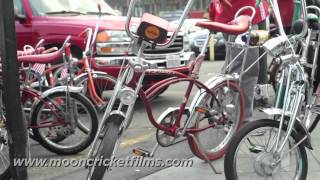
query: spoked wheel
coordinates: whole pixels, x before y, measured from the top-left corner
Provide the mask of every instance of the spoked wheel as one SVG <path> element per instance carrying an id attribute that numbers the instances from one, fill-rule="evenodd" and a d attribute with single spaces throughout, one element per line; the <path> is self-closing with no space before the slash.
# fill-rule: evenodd
<path id="1" fill-rule="evenodd" d="M 118 115 L 112 115 L 110 116 L 109 117 L 110 121 L 106 124 L 105 130 L 103 130 L 104 136 L 101 141 L 98 147 L 96 152 L 94 152 L 94 157 L 104 161 L 103 162 L 102 164 L 97 164 L 93 166 L 89 169 L 88 179 L 93 180 L 102 180 L 106 170 L 110 168 L 110 161 L 112 157 L 113 157 L 119 141 L 120 133 L 120 126 L 123 119 L 123 117 Z"/>
<path id="2" fill-rule="evenodd" d="M 62 73 L 65 67 L 62 64 L 62 66 L 56 69 L 53 74 L 53 79 L 55 80 L 56 86 L 66 85 L 66 78 L 70 77 L 65 75 L 63 77 L 62 74 L 64 73 Z M 77 66 L 75 68 L 74 66 L 72 70 L 73 72 L 71 73 L 75 73 L 75 74 L 80 71 L 81 68 Z M 68 68 L 67 73 L 70 73 Z"/>
<path id="3" fill-rule="evenodd" d="M 34 136 L 38 139 L 39 143 L 52 152 L 59 154 L 74 154 L 80 152 L 89 146 L 93 140 L 98 126 L 97 114 L 91 102 L 81 94 L 70 92 L 69 99 L 65 92 L 56 92 L 39 102 L 32 114 L 32 124 Z"/>
<path id="4" fill-rule="evenodd" d="M 303 145 L 295 146 L 296 143 L 299 142 L 299 137 L 293 130 L 281 153 L 275 153 L 274 149 L 279 130 L 279 121 L 269 120 L 257 120 L 246 125 L 235 135 L 231 142 L 225 157 L 224 167 L 229 170 L 225 175 L 227 180 L 246 180 L 253 179 L 257 180 L 261 179 L 266 180 L 270 179 L 275 180 L 287 179 L 290 180 L 305 180 L 307 175 L 308 165 L 308 161 L 305 149 Z M 280 134 L 281 134 L 280 143 L 286 134 L 285 131 L 286 127 L 284 127 Z"/>
<path id="5" fill-rule="evenodd" d="M 230 140 L 233 135 L 238 129 L 242 124 L 243 119 L 243 115 L 244 101 L 242 92 L 240 88 L 236 82 L 230 81 L 223 81 L 211 89 L 215 95 L 215 99 L 211 94 L 206 94 L 201 100 L 200 106 L 205 108 L 210 111 L 212 115 L 209 116 L 209 117 L 204 114 L 197 113 L 196 116 L 195 128 L 204 130 L 194 133 L 194 136 L 197 142 L 191 138 L 188 139 L 189 145 L 192 151 L 195 155 L 201 159 L 205 160 L 206 158 L 202 155 L 205 154 L 209 160 L 215 160 L 223 156 Z"/>
<path id="6" fill-rule="evenodd" d="M 1 117 L 0 124 L 0 179 L 3 180 L 9 180 L 11 176 L 10 175 L 10 164 L 9 151 L 8 140 L 8 136 L 7 131 L 5 125 L 4 117 Z"/>
<path id="7" fill-rule="evenodd" d="M 92 75 L 94 87 L 98 97 L 103 101 L 104 105 L 105 108 L 110 99 L 113 94 L 114 91 L 113 91 L 116 81 L 114 78 L 108 75 L 104 74 L 92 73 Z M 87 97 L 93 102 L 94 102 L 93 97 L 91 97 L 88 82 L 89 84 L 88 75 L 85 76 L 83 76 L 75 81 L 75 86 L 84 87 L 82 93 Z"/>

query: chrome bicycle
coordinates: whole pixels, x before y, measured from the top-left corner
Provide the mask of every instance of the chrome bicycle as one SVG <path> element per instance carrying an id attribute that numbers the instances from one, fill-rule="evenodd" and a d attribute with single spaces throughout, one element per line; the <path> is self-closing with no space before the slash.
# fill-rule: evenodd
<path id="1" fill-rule="evenodd" d="M 295 27 L 303 27 L 300 33 L 289 37 L 284 33 L 278 7 L 276 0 L 272 0 L 271 4 L 279 26 L 281 36 L 271 39 L 262 46 L 279 60 L 283 67 L 279 84 L 278 96 L 282 97 L 283 101 L 277 101 L 274 108 L 267 109 L 263 110 L 272 118 L 259 120 L 249 123 L 241 129 L 231 141 L 231 144 L 225 157 L 225 168 L 232 169 L 225 174 L 227 180 L 264 179 L 288 179 L 303 180 L 307 178 L 308 162 L 306 148 L 312 149 L 311 138 L 310 134 L 317 124 L 319 120 L 312 121 L 312 114 L 319 114 L 319 109 L 315 103 L 315 99 L 313 95 L 313 85 L 314 77 L 317 66 L 317 60 L 319 49 L 320 36 L 318 27 L 320 22 L 318 17 L 316 22 L 311 22 L 308 18 L 307 10 L 312 10 L 316 12 L 319 18 L 320 13 L 320 9 L 315 6 L 306 7 L 306 0 L 301 0 L 302 21 L 296 23 L 303 23 Z M 315 50 L 312 60 L 312 64 L 308 64 L 307 57 L 310 45 L 314 46 Z M 308 77 L 305 72 L 304 66 L 312 68 L 311 77 Z M 311 23 L 317 24 L 313 27 Z"/>
<path id="2" fill-rule="evenodd" d="M 108 106 L 100 123 L 98 132 L 92 147 L 87 158 L 94 159 L 110 159 L 114 157 L 120 143 L 122 134 L 126 128 L 128 128 L 133 118 L 133 113 L 135 102 L 139 96 L 145 106 L 148 117 L 152 125 L 156 127 L 156 135 L 157 143 L 151 152 L 140 148 L 134 149 L 135 154 L 147 157 L 153 157 L 156 151 L 160 147 L 169 147 L 182 141 L 187 140 L 191 150 L 195 156 L 206 161 L 210 166 L 214 172 L 218 173 L 209 160 L 215 160 L 223 156 L 232 136 L 242 125 L 244 106 L 243 92 L 239 85 L 243 75 L 250 67 L 246 69 L 243 64 L 241 74 L 224 74 L 213 77 L 204 84 L 198 80 L 200 68 L 205 56 L 205 51 L 210 39 L 209 33 L 200 55 L 188 65 L 193 69 L 191 74 L 186 75 L 170 70 L 155 69 L 153 63 L 142 58 L 145 47 L 158 48 L 165 48 L 171 45 L 176 37 L 188 12 L 191 8 L 194 0 L 189 0 L 177 27 L 171 37 L 167 39 L 169 25 L 167 21 L 150 14 L 144 14 L 136 33 L 131 32 L 129 27 L 131 18 L 137 0 L 131 0 L 128 12 L 126 24 L 126 30 L 128 35 L 133 41 L 133 48 L 136 52 L 137 56 L 136 58 L 127 57 L 123 63 L 122 70 L 116 82 L 114 93 L 109 102 Z M 236 36 L 242 34 L 251 32 L 251 22 L 255 14 L 255 9 L 252 7 L 242 7 L 235 16 L 235 19 L 228 24 L 224 24 L 210 21 L 206 21 L 197 23 L 198 26 L 214 31 L 218 31 Z M 171 107 L 162 113 L 156 121 L 153 115 L 150 100 L 153 96 L 163 89 L 180 82 L 188 83 L 181 104 L 177 107 Z M 141 90 L 143 80 L 146 73 L 151 71 L 166 74 L 174 75 L 172 77 L 159 82 L 154 85 L 146 91 Z M 98 180 L 102 179 L 106 170 L 111 167 L 101 165 L 90 167 L 87 179 Z M 230 46 L 244 47 L 239 55 L 229 62 L 226 66 L 226 71 L 234 63 L 241 54 L 243 54 L 243 63 L 245 63 L 249 48 L 250 37 L 248 37 L 247 43 L 242 44 L 238 44 L 231 42 L 227 44 Z M 199 90 L 193 99 L 190 98 L 193 87 L 195 87 Z M 241 15 L 242 11 L 251 11 L 251 16 Z M 190 100 L 192 102 L 188 108 L 187 105 Z M 103 139 L 98 138 L 102 133 Z"/>

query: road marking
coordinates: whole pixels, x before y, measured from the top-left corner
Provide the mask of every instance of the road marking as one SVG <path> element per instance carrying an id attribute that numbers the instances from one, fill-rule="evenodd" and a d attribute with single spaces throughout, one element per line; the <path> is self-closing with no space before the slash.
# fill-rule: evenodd
<path id="1" fill-rule="evenodd" d="M 120 144 L 121 149 L 122 148 L 126 148 L 130 146 L 143 141 L 147 139 L 153 135 L 154 135 L 154 131 L 153 133 L 144 134 L 130 139 L 126 140 Z"/>

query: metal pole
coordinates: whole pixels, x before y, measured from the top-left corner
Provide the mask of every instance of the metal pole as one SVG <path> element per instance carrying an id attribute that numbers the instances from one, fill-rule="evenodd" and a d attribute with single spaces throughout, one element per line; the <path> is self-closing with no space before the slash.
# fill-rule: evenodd
<path id="1" fill-rule="evenodd" d="M 2 66 L 3 77 L 4 102 L 6 113 L 6 125 L 8 130 L 10 154 L 11 172 L 13 179 L 18 180 L 22 179 L 27 180 L 27 169 L 25 166 L 19 167 L 13 167 L 14 158 L 25 158 L 26 156 L 27 142 L 26 123 L 23 117 L 20 99 L 20 97 L 18 67 L 16 48 L 15 23 L 14 9 L 13 0 L 0 0 L 0 50 Z"/>

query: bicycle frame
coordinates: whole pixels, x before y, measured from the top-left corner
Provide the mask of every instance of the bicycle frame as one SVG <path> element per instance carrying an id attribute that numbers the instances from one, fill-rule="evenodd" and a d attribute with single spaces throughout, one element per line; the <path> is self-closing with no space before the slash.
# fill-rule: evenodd
<path id="1" fill-rule="evenodd" d="M 33 112 L 38 103 L 43 102 L 49 109 L 54 108 L 54 109 L 58 109 L 62 108 L 50 99 L 48 96 L 56 92 L 65 92 L 66 94 L 67 107 L 69 108 L 71 104 L 67 104 L 69 103 L 73 103 L 74 102 L 70 101 L 69 102 L 70 96 L 69 92 L 73 92 L 80 93 L 82 89 L 81 87 L 69 87 L 68 83 L 67 82 L 67 86 L 62 86 L 54 87 L 44 92 L 43 93 L 34 89 L 29 86 L 28 81 L 30 74 L 31 69 L 29 68 L 26 73 L 25 75 L 24 84 L 23 82 L 20 89 L 21 93 L 21 100 L 23 104 L 28 103 L 26 102 L 31 102 L 30 114 L 33 114 Z M 60 125 L 64 125 L 66 124 L 65 122 L 60 120 L 60 115 L 55 112 L 57 111 L 52 110 L 53 113 L 56 117 L 56 122 L 48 124 L 46 124 L 46 122 L 42 125 L 33 126 L 30 124 L 31 122 L 29 118 L 28 123 L 28 128 L 43 128 L 56 126 Z M 71 56 L 70 46 L 67 45 L 71 37 L 69 36 L 68 36 L 63 45 L 64 51 L 63 56 L 64 64 L 68 64 L 67 63 L 68 60 L 70 64 L 69 56 L 70 58 Z M 75 121 L 72 115 L 73 115 L 73 111 L 72 110 L 66 115 L 71 119 L 72 119 L 71 125 L 74 126 L 76 119 Z"/>
<path id="2" fill-rule="evenodd" d="M 308 48 L 311 44 L 311 40 L 312 30 L 310 29 L 305 30 L 308 34 L 306 38 L 306 42 L 302 45 L 306 47 L 303 48 L 302 55 L 296 55 L 293 46 L 291 54 L 284 58 L 286 62 L 285 68 L 282 72 L 280 80 L 280 88 L 277 95 L 281 97 L 277 97 L 276 108 L 282 108 L 280 115 L 280 123 L 276 141 L 273 145 L 273 152 L 279 155 L 279 160 L 284 156 L 292 151 L 293 147 L 289 152 L 282 153 L 284 147 L 296 125 L 298 123 L 302 128 L 304 132 L 300 132 L 303 136 L 299 142 L 293 146 L 296 147 L 307 139 L 310 139 L 310 135 L 307 129 L 309 128 L 310 120 L 310 114 L 309 112 L 312 100 L 312 93 L 314 77 L 317 66 L 317 60 L 319 49 L 319 44 L 315 44 L 315 54 L 314 54 L 312 66 L 308 66 L 312 68 L 311 74 L 311 78 L 309 80 L 305 75 L 305 73 L 302 64 L 306 64 L 308 65 L 306 61 L 309 48 Z M 306 115 L 302 121 L 297 116 L 301 110 L 302 102 L 306 99 L 307 104 Z M 306 1 L 302 0 L 302 10 L 305 11 L 309 9 L 317 10 L 320 15 L 320 8 L 313 6 L 308 8 L 307 9 L 305 5 Z M 287 128 L 285 133 L 281 133 L 285 125 L 285 123 Z M 290 119 L 286 122 L 285 117 L 290 115 Z M 284 94 L 283 105 L 281 103 L 282 94 L 283 96 Z M 294 41 L 298 41 L 297 37 L 293 36 Z M 317 40 L 320 40 L 318 35 Z M 305 91 L 307 93 L 305 96 Z M 286 92 L 283 94 L 281 93 Z M 280 138 L 285 137 L 282 139 Z"/>
<path id="3" fill-rule="evenodd" d="M 137 54 L 137 58 L 131 58 L 127 57 L 123 63 L 115 86 L 114 93 L 110 101 L 99 125 L 99 129 L 92 146 L 87 157 L 92 158 L 97 145 L 100 134 L 108 122 L 113 120 L 108 117 L 119 116 L 121 120 L 120 125 L 120 132 L 114 149 L 114 153 L 117 150 L 121 136 L 124 130 L 129 127 L 132 121 L 132 117 L 135 103 L 138 97 L 140 97 L 145 106 L 149 120 L 154 127 L 177 139 L 182 136 L 185 136 L 193 140 L 194 136 L 193 134 L 216 126 L 213 124 L 208 124 L 207 126 L 199 128 L 193 126 L 195 122 L 197 112 L 196 105 L 203 94 L 208 94 L 216 100 L 214 92 L 209 88 L 211 84 L 205 84 L 197 80 L 200 68 L 205 56 L 205 51 L 210 39 L 210 34 L 208 35 L 203 47 L 201 53 L 192 64 L 188 65 L 194 69 L 189 76 L 181 73 L 169 70 L 152 70 L 153 65 L 143 59 L 143 51 L 150 43 L 143 41 L 136 41 L 136 38 L 131 34 L 135 44 L 139 47 Z M 162 89 L 174 84 L 180 83 L 181 82 L 187 82 L 187 87 L 180 105 L 177 109 L 179 110 L 176 118 L 173 124 L 169 127 L 162 124 L 153 116 L 150 99 L 151 97 Z M 155 84 L 146 91 L 142 90 L 142 82 L 147 72 L 152 73 L 156 72 L 173 76 L 173 77 L 163 80 Z M 183 126 L 181 126 L 182 117 L 185 112 L 187 103 L 189 98 L 194 85 L 199 89 L 199 93 L 192 103 L 191 108 L 189 108 L 190 115 L 185 122 Z M 187 10 L 190 9 L 193 0 L 189 0 L 184 13 L 181 18 L 178 27 L 172 37 L 165 44 L 155 45 L 161 47 L 167 47 L 172 42 L 186 15 Z M 242 73 L 239 80 L 239 76 L 226 75 L 218 78 L 222 78 L 230 83 L 238 83 L 241 81 Z M 244 45 L 245 50 L 240 53 L 240 55 L 231 60 L 231 64 L 244 52 L 244 64 L 245 64 L 248 51 L 250 45 Z M 244 7 L 246 8 L 241 8 L 235 17 L 238 17 L 238 14 L 244 10 L 248 9 L 252 9 L 252 15 L 250 19 L 250 24 L 249 31 L 251 31 L 251 21 L 255 14 L 255 10 L 251 7 Z M 131 1 L 129 12 L 131 11 L 135 1 Z M 242 68 L 242 72 L 245 72 L 250 69 L 253 65 L 245 70 L 243 64 Z M 114 106 L 117 99 L 120 99 L 120 105 Z M 127 19 L 127 25 L 130 23 L 130 12 Z M 127 26 L 127 33 L 130 37 L 130 31 Z M 157 144 L 152 153 L 153 154 L 159 145 Z M 251 41 L 249 36 L 247 44 Z M 236 97 L 240 99 L 244 97 Z M 218 108 L 222 105 L 218 104 Z M 259 59 L 255 62 L 256 64 Z"/>
<path id="4" fill-rule="evenodd" d="M 88 28 L 81 33 L 82 34 L 86 33 L 86 49 L 83 53 L 83 58 L 79 60 L 70 62 L 66 62 L 69 64 L 69 71 L 73 71 L 70 73 L 76 73 L 71 79 L 71 80 L 79 78 L 83 75 L 87 75 L 88 77 L 88 88 L 91 100 L 97 107 L 101 107 L 105 106 L 106 103 L 99 97 L 95 88 L 94 81 L 92 76 L 95 72 L 91 69 L 90 62 L 93 60 L 89 60 L 87 54 L 90 50 L 90 46 L 92 34 L 92 29 Z M 53 77 L 54 72 L 65 67 L 64 63 L 55 65 L 48 64 L 46 69 L 43 74 L 46 79 L 47 79 L 49 87 L 54 87 L 57 85 L 57 81 L 58 80 Z M 82 67 L 78 71 L 74 70 L 74 66 L 78 66 L 79 65 Z M 37 81 L 35 78 L 30 80 L 29 81 L 28 83 L 32 82 L 36 82 Z M 69 61 L 71 60 L 70 58 Z M 96 72 L 99 73 L 101 72 Z"/>

